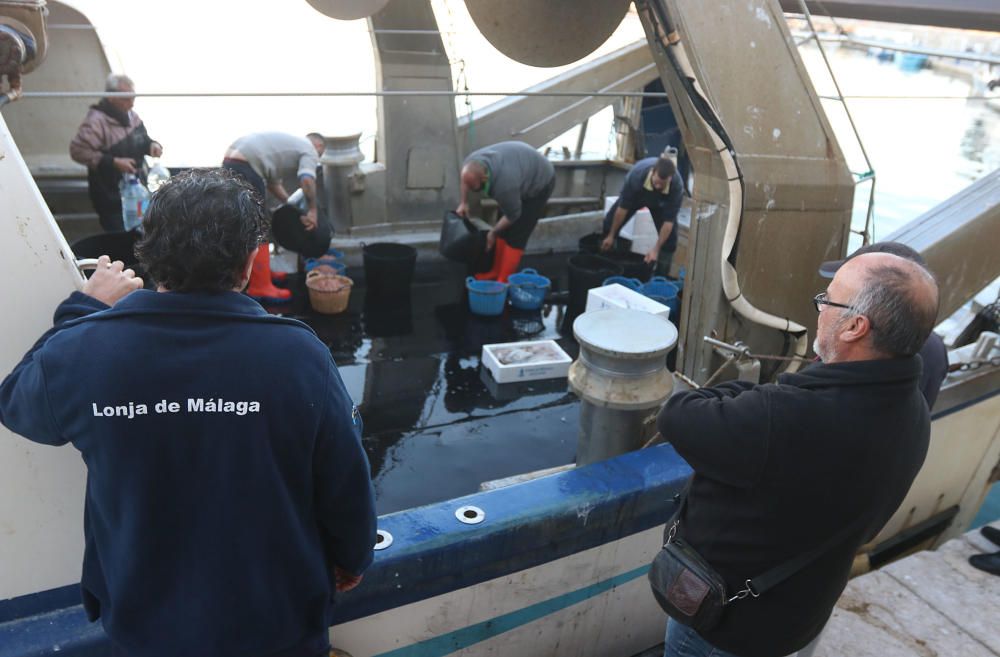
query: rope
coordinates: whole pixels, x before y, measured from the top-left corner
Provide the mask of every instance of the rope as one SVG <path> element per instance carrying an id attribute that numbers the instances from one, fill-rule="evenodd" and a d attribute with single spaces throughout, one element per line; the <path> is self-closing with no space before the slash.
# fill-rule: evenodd
<path id="1" fill-rule="evenodd" d="M 806 0 L 799 0 L 799 4 L 829 74 L 837 94 L 836 99 L 842 104 L 856 141 L 863 157 L 868 171 L 873 173 L 869 179 L 872 184 L 865 221 L 864 236 L 863 240 L 866 245 L 870 242 L 874 231 L 874 198 L 875 178 L 873 166 L 864 145 L 844 96 L 813 22 L 811 14 L 806 4 Z M 855 187 L 862 181 L 855 181 Z M 821 7 L 826 11 L 825 7 Z"/>

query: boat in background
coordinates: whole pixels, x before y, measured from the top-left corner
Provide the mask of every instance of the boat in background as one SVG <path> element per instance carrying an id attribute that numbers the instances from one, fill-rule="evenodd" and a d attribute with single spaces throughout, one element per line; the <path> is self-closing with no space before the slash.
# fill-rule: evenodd
<path id="1" fill-rule="evenodd" d="M 440 216 L 458 200 L 458 164 L 473 145 L 515 137 L 539 147 L 613 102 L 622 113 L 621 160 L 557 162 L 557 189 L 532 241 L 533 250 L 569 251 L 601 222 L 605 190 L 618 187 L 641 135 L 642 90 L 658 80 L 668 99 L 694 173 L 690 208 L 676 260 L 687 267 L 676 371 L 704 383 L 732 354 L 703 338 L 753 345 L 752 352 L 790 358 L 762 363 L 766 376 L 806 355 L 815 320 L 810 298 L 823 286 L 815 265 L 846 255 L 856 182 L 809 79 L 776 0 L 723 0 L 708 11 L 697 0 L 638 0 L 634 6 L 647 38 L 463 119 L 456 116 L 451 68 L 429 0 L 309 1 L 337 18 L 345 7 L 367 14 L 377 63 L 379 136 L 375 162 L 362 162 L 356 137 L 331 139 L 322 160 L 324 190 L 321 206 L 338 233 L 334 244 L 357 264 L 362 241 L 375 238 L 412 244 L 427 261 L 436 253 Z M 331 636 L 334 645 L 355 655 L 634 655 L 661 642 L 664 619 L 648 590 L 644 575 L 691 468 L 667 444 L 534 479 L 381 517 L 377 556 L 363 586 L 344 596 Z M 87 622 L 78 600 L 85 471 L 74 450 L 35 446 L 3 431 L 0 451 L 0 656 L 105 654 L 108 645 L 100 627 Z M 51 309 L 83 280 L 54 212 L 71 226 L 83 185 L 52 162 L 66 157 L 61 128 L 76 125 L 87 102 L 81 98 L 60 98 L 43 114 L 10 104 L 0 119 L 0 191 L 5 199 L 5 218 L 0 223 L 0 268 L 31 284 L 6 290 L 7 305 L 21 310 L 1 320 L 5 337 L 0 368 L 9 370 L 50 322 Z M 991 335 L 972 330 L 949 356 L 958 369 L 950 374 L 935 406 L 928 460 L 901 508 L 858 559 L 859 571 L 962 533 L 976 513 L 1000 453 L 1000 351 Z M 1000 274 L 993 246 L 1000 233 L 1000 170 L 889 236 L 918 248 L 941 277 L 943 311 L 950 315 Z M 630 3 L 593 0 L 564 14 L 555 2 L 466 0 L 471 14 L 490 42 L 509 56 L 543 66 L 574 61 L 616 27 Z M 90 91 L 101 88 L 108 65 L 96 33 L 82 28 L 51 32 L 47 62 L 23 81 L 47 89 Z M 85 16 L 53 0 L 48 20 L 87 26 Z M 0 1 L 0 16 L 33 3 Z"/>

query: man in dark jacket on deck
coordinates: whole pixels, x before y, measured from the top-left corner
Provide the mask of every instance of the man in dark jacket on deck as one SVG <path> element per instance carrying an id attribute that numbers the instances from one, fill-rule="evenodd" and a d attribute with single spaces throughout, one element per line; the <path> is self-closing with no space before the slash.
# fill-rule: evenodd
<path id="1" fill-rule="evenodd" d="M 144 156 L 160 157 L 163 146 L 150 138 L 143 122 L 133 110 L 134 96 L 106 97 L 91 107 L 70 144 L 70 154 L 73 160 L 87 167 L 89 195 L 103 229 L 109 232 L 124 231 L 119 184 L 125 174 L 136 175 L 144 180 Z M 128 76 L 112 74 L 107 78 L 106 91 L 134 94 L 134 84 Z"/>
<path id="2" fill-rule="evenodd" d="M 55 326 L 38 341 L 0 387 L 0 421 L 11 430 L 37 442 L 54 445 L 72 442 L 88 467 L 84 536 L 86 543 L 81 583 L 84 606 L 91 620 L 100 618 L 115 654 L 131 657 L 316 657 L 326 655 L 334 592 L 354 587 L 372 560 L 376 521 L 367 459 L 360 443 L 361 421 L 327 348 L 304 323 L 269 315 L 241 291 L 268 225 L 258 194 L 231 173 L 216 171 L 186 173 L 172 179 L 153 196 L 145 222 L 146 235 L 137 247 L 139 260 L 158 284 L 158 291 L 143 290 L 133 272 L 103 256 L 94 275 L 55 310 Z"/>
<path id="3" fill-rule="evenodd" d="M 731 592 L 743 590 L 745 582 L 837 538 L 818 558 L 759 597 L 746 597 L 727 606 L 718 626 L 702 634 L 672 620 L 667 628 L 666 655 L 699 655 L 755 657 L 781 657 L 813 646 L 846 583 L 856 550 L 876 535 L 904 499 L 927 454 L 930 416 L 918 386 L 921 368 L 917 355 L 934 324 L 938 306 L 937 287 L 931 275 L 918 264 L 891 254 L 871 253 L 852 258 L 839 269 L 827 289 L 814 299 L 819 316 L 815 349 L 823 362 L 796 374 L 781 374 L 777 384 L 754 385 L 738 381 L 673 395 L 658 417 L 658 428 L 694 469 L 690 492 L 676 532 L 722 576 Z"/>
<path id="4" fill-rule="evenodd" d="M 648 209 L 657 232 L 657 241 L 645 255 L 645 263 L 650 264 L 656 263 L 657 273 L 665 276 L 669 275 L 677 240 L 676 221 L 683 199 L 684 184 L 673 160 L 666 153 L 658 157 L 647 158 L 636 162 L 625 178 L 617 199 L 606 214 L 602 227 L 604 238 L 601 244 L 601 251 L 610 251 L 622 227 L 644 206 Z"/>

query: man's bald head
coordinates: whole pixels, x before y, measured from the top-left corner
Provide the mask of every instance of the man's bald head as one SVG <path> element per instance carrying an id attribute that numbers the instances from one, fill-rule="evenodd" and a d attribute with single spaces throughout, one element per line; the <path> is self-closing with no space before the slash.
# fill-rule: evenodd
<path id="1" fill-rule="evenodd" d="M 856 290 L 845 320 L 853 316 L 866 316 L 870 323 L 871 349 L 885 357 L 909 356 L 918 353 L 935 325 L 938 311 L 938 291 L 936 282 L 928 270 L 915 262 L 889 253 L 866 253 L 852 258 L 842 266 L 835 277 Z"/>
<path id="2" fill-rule="evenodd" d="M 478 161 L 473 160 L 465 163 L 461 172 L 461 182 L 469 189 L 473 191 L 480 191 L 485 183 L 488 173 L 486 166 L 482 163 Z"/>

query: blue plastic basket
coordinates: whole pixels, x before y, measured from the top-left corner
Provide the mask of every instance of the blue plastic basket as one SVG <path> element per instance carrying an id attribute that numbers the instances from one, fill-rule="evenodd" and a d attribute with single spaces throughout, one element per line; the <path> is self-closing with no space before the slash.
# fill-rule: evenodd
<path id="1" fill-rule="evenodd" d="M 605 279 L 602 285 L 606 286 L 614 284 L 619 284 L 637 292 L 642 288 L 643 284 L 639 279 L 622 276 L 613 276 Z"/>
<path id="2" fill-rule="evenodd" d="M 511 305 L 516 308 L 524 310 L 535 310 L 541 308 L 548 290 L 552 286 L 549 278 L 538 274 L 534 268 L 527 268 L 508 277 L 509 285 L 508 291 Z"/>
<path id="3" fill-rule="evenodd" d="M 673 281 L 679 292 L 683 291 L 686 274 L 686 268 L 682 266 L 679 270 L 677 280 Z"/>
<path id="4" fill-rule="evenodd" d="M 655 296 L 668 298 L 676 297 L 678 293 L 678 289 L 676 285 L 663 276 L 653 276 L 648 283 L 644 283 L 639 291 L 646 296 Z"/>
<path id="5" fill-rule="evenodd" d="M 347 265 L 336 260 L 336 258 L 330 255 L 326 255 L 319 258 L 311 258 L 305 260 L 305 268 L 306 274 L 318 266 L 323 265 L 333 268 L 337 274 L 344 274 Z"/>
<path id="6" fill-rule="evenodd" d="M 468 291 L 470 311 L 474 314 L 484 316 L 496 316 L 502 314 L 507 297 L 508 285 L 497 281 L 478 281 L 469 276 L 466 280 L 466 287 Z"/>
<path id="7" fill-rule="evenodd" d="M 644 295 L 670 307 L 670 317 L 672 321 L 676 321 L 679 309 L 678 289 L 676 285 L 664 277 L 660 276 L 652 277 L 649 282 L 643 285 L 639 292 Z"/>

